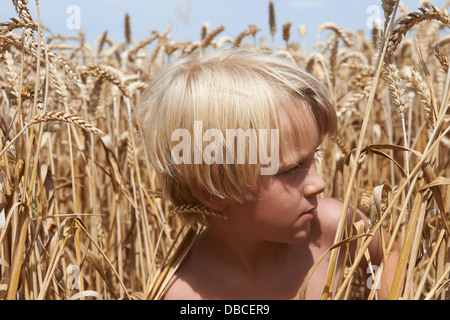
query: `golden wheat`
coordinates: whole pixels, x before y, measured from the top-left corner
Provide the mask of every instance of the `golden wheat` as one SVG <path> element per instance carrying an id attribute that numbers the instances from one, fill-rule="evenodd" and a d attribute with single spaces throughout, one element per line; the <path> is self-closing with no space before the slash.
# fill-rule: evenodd
<path id="1" fill-rule="evenodd" d="M 322 298 L 375 299 L 377 293 L 366 286 L 368 276 L 357 269 L 371 238 L 363 236 L 382 227 L 388 234 L 382 249 L 387 255 L 395 239 L 401 248 L 401 256 L 390 293 L 391 299 L 449 299 L 450 168 L 448 135 L 450 120 L 448 115 L 450 82 L 448 63 L 450 20 L 445 6 L 440 9 L 425 1 L 416 12 L 409 12 L 402 2 L 386 0 L 381 2 L 385 17 L 385 30 L 374 28 L 369 40 L 359 31 L 347 30 L 332 22 L 324 22 L 317 30 L 318 35 L 331 30 L 323 42 L 316 42 L 308 52 L 305 44 L 306 26 L 299 24 L 297 36 L 290 32 L 292 23 L 284 22 L 281 37 L 285 45 L 275 49 L 276 24 L 274 2 L 269 2 L 268 23 L 272 44 L 270 49 L 263 35 L 257 40 L 258 26 L 252 25 L 234 37 L 226 35 L 226 24 L 210 30 L 209 23 L 202 24 L 199 41 L 181 43 L 170 40 L 170 27 L 160 32 L 153 29 L 147 39 L 131 39 L 131 17 L 125 14 L 123 42 L 113 42 L 106 31 L 99 37 L 95 51 L 85 40 L 83 29 L 76 36 L 54 35 L 31 16 L 27 1 L 13 0 L 17 16 L 0 23 L 0 197 L 0 299 L 133 299 L 160 298 L 167 281 L 179 265 L 201 229 L 183 222 L 201 222 L 204 215 L 223 216 L 202 206 L 192 204 L 176 207 L 163 197 L 160 182 L 146 155 L 144 144 L 131 116 L 148 82 L 172 58 L 202 48 L 242 47 L 252 50 L 270 51 L 288 57 L 328 86 L 339 117 L 338 135 L 324 139 L 317 169 L 329 186 L 323 195 L 343 198 L 346 204 L 357 204 L 371 220 L 371 229 L 365 230 L 354 224 L 351 235 L 337 233 L 333 255 L 351 240 L 356 241 L 360 250 L 341 275 L 334 274 L 332 258 Z M 341 277 L 338 289 L 332 286 L 332 277 Z M 75 268 L 80 276 L 74 281 L 73 272 Z"/>

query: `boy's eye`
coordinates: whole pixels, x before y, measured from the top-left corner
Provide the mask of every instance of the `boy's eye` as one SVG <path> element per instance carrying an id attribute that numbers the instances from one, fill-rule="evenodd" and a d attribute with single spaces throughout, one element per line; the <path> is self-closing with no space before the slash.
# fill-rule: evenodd
<path id="1" fill-rule="evenodd" d="M 302 166 L 302 163 L 298 163 L 297 165 L 290 169 L 284 172 L 284 173 L 288 175 L 292 175 L 296 173 L 295 172 Z"/>
<path id="2" fill-rule="evenodd" d="M 305 166 L 305 162 L 301 161 L 303 162 L 300 162 L 296 165 L 290 169 L 283 172 L 283 174 L 289 175 L 293 175 L 300 169 Z M 311 162 L 309 163 L 319 162 L 321 161 L 321 157 L 322 157 L 320 149 L 317 149 L 311 158 Z M 305 169 L 307 168 L 303 168 Z"/>

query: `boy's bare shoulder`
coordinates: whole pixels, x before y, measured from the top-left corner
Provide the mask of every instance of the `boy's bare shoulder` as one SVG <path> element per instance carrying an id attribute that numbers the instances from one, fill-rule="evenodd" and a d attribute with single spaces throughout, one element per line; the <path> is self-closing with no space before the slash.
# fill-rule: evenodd
<path id="1" fill-rule="evenodd" d="M 185 281 L 176 274 L 170 279 L 170 280 L 165 290 L 165 292 L 162 298 L 164 300 L 201 300 L 201 296 L 193 290 L 191 286 Z"/>
<path id="2" fill-rule="evenodd" d="M 318 200 L 317 213 L 317 220 L 319 221 L 321 228 L 323 232 L 329 232 L 337 229 L 337 227 L 341 218 L 343 206 L 343 202 L 337 199 L 333 198 L 322 198 Z"/>
<path id="3" fill-rule="evenodd" d="M 339 200 L 340 199 L 332 198 L 325 197 L 323 198 L 318 199 L 318 210 L 320 210 L 328 212 L 328 215 L 336 215 L 340 216 L 343 206 L 343 201 Z"/>
<path id="4" fill-rule="evenodd" d="M 322 198 L 318 200 L 318 206 L 317 211 L 318 209 L 319 218 L 326 218 L 334 222 L 340 220 L 342 215 L 342 211 L 344 206 L 344 202 L 342 200 L 334 198 Z M 355 215 L 356 220 L 362 219 L 366 221 L 366 217 L 361 211 L 357 209 L 356 213 L 353 206 L 349 204 L 346 215 L 347 220 L 351 219 Z"/>
<path id="5" fill-rule="evenodd" d="M 341 219 L 344 205 L 343 201 L 335 198 L 322 198 L 318 200 L 317 215 L 317 220 L 320 227 L 320 230 L 323 236 L 329 235 L 334 238 L 337 229 Z M 361 211 L 357 210 L 355 212 L 353 207 L 349 205 L 345 218 L 345 222 L 346 228 L 350 228 L 354 218 L 354 221 L 363 220 L 367 223 L 367 219 Z"/>

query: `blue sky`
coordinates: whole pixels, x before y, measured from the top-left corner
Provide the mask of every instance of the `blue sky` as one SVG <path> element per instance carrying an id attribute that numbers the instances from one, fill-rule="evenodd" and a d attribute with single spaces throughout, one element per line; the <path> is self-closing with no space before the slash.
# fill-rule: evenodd
<path id="1" fill-rule="evenodd" d="M 227 29 L 220 35 L 227 35 L 234 38 L 250 24 L 256 24 L 261 30 L 256 37 L 263 36 L 270 40 L 268 21 L 268 0 L 39 0 L 40 21 L 55 33 L 70 35 L 78 34 L 79 30 L 73 28 L 77 20 L 85 33 L 87 42 L 94 45 L 97 38 L 107 29 L 110 38 L 117 42 L 124 41 L 124 17 L 126 12 L 130 15 L 132 37 L 135 42 L 146 38 L 152 30 L 163 32 L 168 25 L 172 25 L 171 38 L 175 41 L 183 41 L 199 40 L 202 24 L 209 21 L 211 30 L 225 23 Z M 291 36 L 294 41 L 301 41 L 296 27 L 303 23 L 307 28 L 307 44 L 309 48 L 317 39 L 317 29 L 322 22 L 333 22 L 346 29 L 370 31 L 368 27 L 373 19 L 378 17 L 383 18 L 381 7 L 381 0 L 274 0 L 277 27 L 276 46 L 282 46 L 281 26 L 286 22 L 292 22 Z M 16 15 L 11 0 L 0 0 L 0 21 L 4 22 Z M 411 11 L 417 11 L 420 2 L 414 0 L 402 0 Z M 34 18 L 37 19 L 35 0 L 29 0 L 29 7 Z M 431 3 L 439 7 L 444 4 L 445 0 L 431 0 Z M 323 34 L 320 39 L 324 39 Z"/>

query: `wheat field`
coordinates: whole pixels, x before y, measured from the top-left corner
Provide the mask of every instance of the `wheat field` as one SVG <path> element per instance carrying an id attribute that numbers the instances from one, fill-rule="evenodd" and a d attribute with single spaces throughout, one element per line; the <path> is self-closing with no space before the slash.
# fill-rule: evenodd
<path id="1" fill-rule="evenodd" d="M 301 48 L 307 29 L 287 21 L 278 21 L 273 3 L 269 2 L 268 19 L 271 34 L 263 35 L 257 25 L 250 25 L 238 35 L 228 35 L 225 25 L 199 25 L 199 40 L 180 44 L 170 39 L 170 29 L 154 31 L 146 39 L 132 39 L 130 35 L 130 16 L 124 15 L 124 42 L 114 43 L 105 31 L 94 45 L 85 42 L 83 30 L 75 37 L 55 34 L 39 23 L 39 17 L 31 16 L 27 1 L 11 0 L 17 15 L 0 25 L 0 299 L 48 300 L 89 299 L 154 299 L 164 283 L 157 276 L 164 265 L 163 275 L 170 276 L 180 262 L 193 237 L 177 218 L 169 218 L 173 206 L 162 197 L 154 171 L 146 157 L 141 136 L 133 119 L 133 112 L 149 80 L 166 64 L 182 54 L 188 54 L 200 48 L 242 47 L 252 50 L 272 51 L 288 57 L 312 74 L 329 88 L 338 113 L 339 127 L 337 136 L 323 142 L 318 170 L 328 185 L 324 195 L 342 198 L 346 206 L 355 205 L 371 219 L 371 230 L 363 230 L 356 224 L 352 234 L 345 234 L 339 226 L 332 257 L 345 248 L 346 239 L 357 241 L 359 250 L 355 261 L 349 261 L 341 280 L 335 297 L 324 291 L 323 299 L 376 299 L 376 290 L 366 283 L 374 276 L 357 268 L 372 237 L 361 236 L 383 227 L 390 237 L 383 239 L 384 252 L 388 253 L 394 240 L 400 245 L 401 255 L 390 292 L 390 299 L 425 299 L 446 300 L 450 298 L 450 176 L 449 160 L 450 84 L 449 59 L 450 43 L 448 3 L 439 8 L 427 1 L 421 1 L 416 11 L 410 12 L 401 2 L 384 0 L 380 4 L 384 11 L 385 24 L 373 29 L 369 36 L 358 30 L 346 30 L 331 22 L 322 23 L 316 33 L 326 35 L 326 41 L 317 43 L 307 52 Z M 273 44 L 276 37 L 283 39 L 282 46 L 275 48 Z M 332 272 L 331 268 L 327 280 L 331 285 Z"/>

